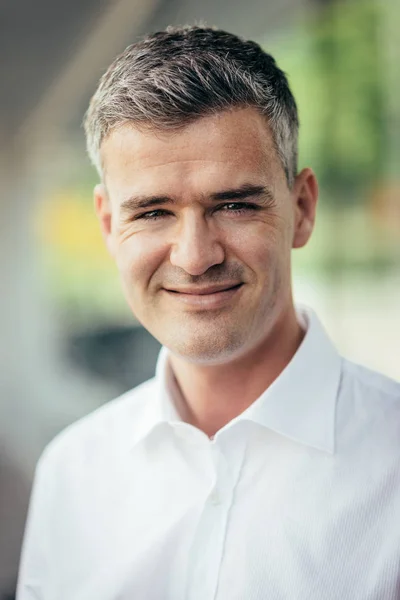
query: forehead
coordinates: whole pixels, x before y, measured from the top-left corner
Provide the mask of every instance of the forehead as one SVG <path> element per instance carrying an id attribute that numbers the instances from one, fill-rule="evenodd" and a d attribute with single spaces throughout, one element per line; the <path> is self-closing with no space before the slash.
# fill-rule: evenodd
<path id="1" fill-rule="evenodd" d="M 111 194 L 119 196 L 136 191 L 156 193 L 168 191 L 179 194 L 183 188 L 204 193 L 216 191 L 215 187 L 238 185 L 248 182 L 273 184 L 276 177 L 282 170 L 275 150 L 271 133 L 267 121 L 255 109 L 247 108 L 222 112 L 199 119 L 178 131 L 168 132 L 142 131 L 130 125 L 125 125 L 113 131 L 103 143 L 101 151 L 106 184 Z"/>

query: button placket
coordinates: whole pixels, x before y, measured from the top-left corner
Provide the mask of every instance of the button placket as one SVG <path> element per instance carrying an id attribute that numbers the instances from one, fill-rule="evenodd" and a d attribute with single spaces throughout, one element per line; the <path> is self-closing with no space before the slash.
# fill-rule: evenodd
<path id="1" fill-rule="evenodd" d="M 214 506 L 218 506 L 222 504 L 229 506 L 233 487 L 233 483 L 228 463 L 217 443 L 214 440 L 211 444 L 211 449 L 213 462 L 216 476 L 215 477 L 215 482 L 214 487 L 211 491 L 209 498 L 210 503 Z"/>
<path id="2" fill-rule="evenodd" d="M 187 592 L 184 600 L 195 600 L 214 599 L 217 590 L 220 564 L 223 551 L 227 523 L 231 501 L 232 484 L 225 458 L 216 442 L 209 442 L 210 457 L 214 472 L 213 484 L 206 497 L 201 517 L 199 521 L 191 550 L 191 560 L 189 568 Z"/>

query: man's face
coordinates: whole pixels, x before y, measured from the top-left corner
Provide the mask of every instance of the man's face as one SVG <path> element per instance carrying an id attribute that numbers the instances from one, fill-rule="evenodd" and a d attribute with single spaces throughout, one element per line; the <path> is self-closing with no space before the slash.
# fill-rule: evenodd
<path id="1" fill-rule="evenodd" d="M 264 342 L 291 301 L 290 254 L 293 245 L 303 245 L 306 240 L 298 232 L 302 214 L 297 192 L 289 190 L 265 119 L 254 109 L 246 108 L 204 117 L 177 132 L 143 132 L 129 125 L 114 130 L 102 145 L 102 157 L 105 170 L 105 186 L 97 186 L 95 193 L 96 208 L 107 244 L 116 262 L 129 305 L 140 322 L 163 344 L 175 354 L 197 363 L 218 364 L 238 358 Z"/>

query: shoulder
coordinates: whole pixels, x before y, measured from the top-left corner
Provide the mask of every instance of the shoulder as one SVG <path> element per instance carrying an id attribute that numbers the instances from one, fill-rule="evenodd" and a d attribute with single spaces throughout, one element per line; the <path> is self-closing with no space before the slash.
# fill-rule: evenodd
<path id="1" fill-rule="evenodd" d="M 42 454 L 38 464 L 39 468 L 66 461 L 72 462 L 76 459 L 85 461 L 92 456 L 101 461 L 102 455 L 116 455 L 133 443 L 136 436 L 140 434 L 143 423 L 154 408 L 156 401 L 156 379 L 152 378 L 133 389 L 114 399 L 65 428 L 47 445 Z"/>
<path id="2" fill-rule="evenodd" d="M 388 403 L 394 402 L 400 406 L 400 383 L 378 372 L 357 364 L 343 358 L 343 385 L 354 393 L 358 392 L 362 392 L 362 397 Z"/>
<path id="3" fill-rule="evenodd" d="M 367 445 L 373 445 L 377 453 L 386 451 L 390 454 L 395 453 L 399 458 L 400 448 L 400 384 L 382 374 L 343 359 L 342 379 L 339 391 L 337 413 L 336 412 L 338 431 L 348 439 L 363 439 Z"/>

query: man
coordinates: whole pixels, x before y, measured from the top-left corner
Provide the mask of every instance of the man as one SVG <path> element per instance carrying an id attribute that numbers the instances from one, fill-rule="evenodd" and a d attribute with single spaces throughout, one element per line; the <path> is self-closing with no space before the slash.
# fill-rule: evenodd
<path id="1" fill-rule="evenodd" d="M 297 173 L 297 109 L 284 74 L 259 46 L 222 31 L 188 26 L 157 33 L 130 47 L 107 69 L 91 102 L 85 122 L 89 153 L 102 178 L 94 193 L 96 211 L 105 241 L 118 267 L 127 300 L 137 318 L 163 345 L 155 377 L 67 429 L 45 450 L 38 466 L 23 549 L 17 600 L 267 600 L 393 600 L 400 597 L 400 385 L 339 357 L 313 312 L 294 307 L 291 286 L 290 250 L 305 245 L 313 229 L 318 191 L 314 173 L 308 168 Z"/>

